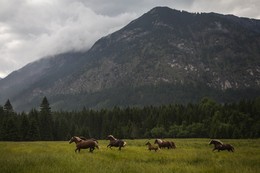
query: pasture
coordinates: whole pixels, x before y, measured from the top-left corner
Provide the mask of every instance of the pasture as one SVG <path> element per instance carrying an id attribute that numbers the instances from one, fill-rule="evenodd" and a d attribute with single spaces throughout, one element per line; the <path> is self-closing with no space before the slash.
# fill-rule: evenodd
<path id="1" fill-rule="evenodd" d="M 175 172 L 202 173 L 228 173 L 232 172 L 243 173 L 255 173 L 260 172 L 260 139 L 227 139 L 222 141 L 233 145 L 236 148 L 234 153 L 225 151 L 217 152 L 212 152 L 213 146 L 208 145 L 209 139 L 173 139 L 177 147 L 176 149 L 161 149 L 156 152 L 148 150 L 145 144 L 149 140 L 143 139 L 141 140 L 126 140 L 127 146 L 120 151 L 116 148 L 110 149 L 106 147 L 110 141 L 104 140 L 99 140 L 100 149 L 91 153 L 87 150 L 82 150 L 79 154 L 74 152 L 75 148 L 75 143 L 69 144 L 68 141 L 58 142 L 45 142 L 41 141 L 37 142 L 0 142 L 0 172 L 7 173 L 65 173 L 81 172 L 96 173 L 102 172 L 103 173 L 113 172 L 122 173 L 140 173 L 144 172 L 153 173 L 171 173 Z M 154 139 L 150 139 L 149 142 L 154 143 Z"/>

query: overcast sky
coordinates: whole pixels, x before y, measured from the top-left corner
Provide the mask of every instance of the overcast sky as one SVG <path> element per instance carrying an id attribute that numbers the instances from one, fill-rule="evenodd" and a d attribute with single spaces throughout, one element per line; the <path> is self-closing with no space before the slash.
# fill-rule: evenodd
<path id="1" fill-rule="evenodd" d="M 4 77 L 13 71 L 18 69 L 31 62 L 43 57 L 69 51 L 81 51 L 89 49 L 98 39 L 121 28 L 134 19 L 156 6 L 167 6 L 179 10 L 183 10 L 191 12 L 213 12 L 225 14 L 233 14 L 242 17 L 246 17 L 260 19 L 260 0 L 0 0 L 0 77 Z"/>

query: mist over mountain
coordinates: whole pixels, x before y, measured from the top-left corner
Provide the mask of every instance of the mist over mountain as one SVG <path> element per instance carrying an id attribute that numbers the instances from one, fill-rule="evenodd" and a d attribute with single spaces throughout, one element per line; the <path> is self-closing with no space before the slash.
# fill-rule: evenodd
<path id="1" fill-rule="evenodd" d="M 137 106 L 195 102 L 206 96 L 211 97 L 220 102 L 228 102 L 240 99 L 249 99 L 260 95 L 260 20 L 241 18 L 231 15 L 224 15 L 213 13 L 191 13 L 183 11 L 174 10 L 167 7 L 156 7 L 116 32 L 100 39 L 87 52 L 71 52 L 44 58 L 29 64 L 19 70 L 12 73 L 0 81 L 0 105 L 9 99 L 17 111 L 27 111 L 34 107 L 38 107 L 43 97 L 47 97 L 53 110 L 74 110 L 86 107 L 98 109 L 116 106 Z"/>

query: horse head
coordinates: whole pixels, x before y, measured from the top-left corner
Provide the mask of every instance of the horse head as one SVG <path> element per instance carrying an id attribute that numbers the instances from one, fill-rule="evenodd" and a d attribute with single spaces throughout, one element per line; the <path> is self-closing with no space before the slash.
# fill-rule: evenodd
<path id="1" fill-rule="evenodd" d="M 74 136 L 70 138 L 72 139 L 69 140 L 69 144 L 72 144 L 70 143 L 74 142 L 75 138 L 74 140 Z"/>

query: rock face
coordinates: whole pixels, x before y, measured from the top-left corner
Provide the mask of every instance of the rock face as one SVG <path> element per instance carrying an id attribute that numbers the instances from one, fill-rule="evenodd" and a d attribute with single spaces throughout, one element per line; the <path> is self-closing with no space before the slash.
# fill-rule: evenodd
<path id="1" fill-rule="evenodd" d="M 9 98 L 12 103 L 17 110 L 27 110 L 39 105 L 43 96 L 47 96 L 53 109 L 80 109 L 84 106 L 92 108 L 102 108 L 116 106 L 129 106 L 158 105 L 170 103 L 185 103 L 199 100 L 203 97 L 208 96 L 223 102 L 244 98 L 252 98 L 260 94 L 260 20 L 241 18 L 235 16 L 212 13 L 191 13 L 175 10 L 165 7 L 157 7 L 133 21 L 119 31 L 102 38 L 95 43 L 91 49 L 86 52 L 80 53 L 71 52 L 42 59 L 32 63 L 13 73 L 4 79 L 0 80 L 0 100 L 2 104 Z"/>

